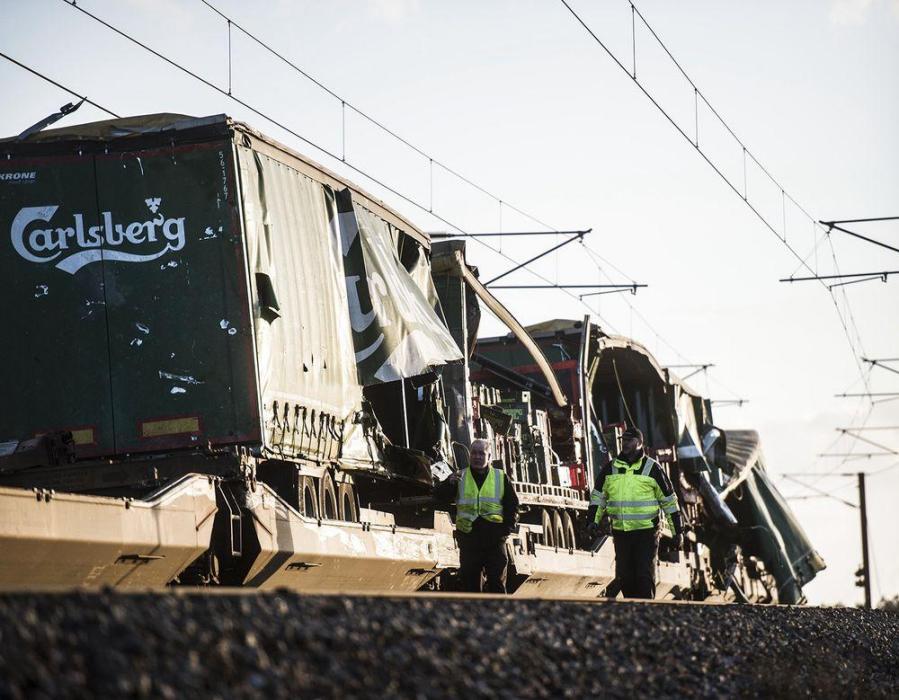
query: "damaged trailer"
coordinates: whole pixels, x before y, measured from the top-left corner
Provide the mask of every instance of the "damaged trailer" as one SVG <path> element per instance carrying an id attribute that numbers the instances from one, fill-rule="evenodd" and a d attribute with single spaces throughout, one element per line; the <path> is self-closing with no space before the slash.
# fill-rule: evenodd
<path id="1" fill-rule="evenodd" d="M 587 319 L 525 330 L 479 282 L 459 243 L 434 244 L 408 220 L 348 181 L 243 124 L 221 115 L 199 119 L 163 113 L 87 124 L 0 141 L 4 169 L 30 175 L 2 182 L 0 224 L 10 235 L 0 249 L 0 307 L 8 332 L 0 370 L 0 586 L 69 585 L 159 586 L 172 584 L 284 587 L 307 591 L 374 591 L 452 588 L 458 562 L 451 513 L 430 498 L 434 482 L 467 465 L 467 447 L 475 436 L 490 438 L 526 509 L 521 530 L 510 538 L 511 587 L 517 595 L 608 595 L 615 593 L 611 542 L 585 543 L 580 535 L 592 475 L 612 453 L 629 408 L 650 431 L 656 456 L 671 469 L 695 534 L 682 552 L 670 552 L 659 566 L 659 596 L 794 602 L 821 563 L 785 507 L 768 497 L 764 511 L 731 509 L 731 501 L 770 487 L 759 460 L 736 464 L 704 403 L 631 341 L 607 337 Z M 507 338 L 476 341 L 481 304 L 499 317 L 512 331 Z M 743 522 L 758 529 L 741 536 Z"/>
<path id="2" fill-rule="evenodd" d="M 0 485 L 41 490 L 35 506 L 22 510 L 0 495 L 0 584 L 46 583 L 37 569 L 31 582 L 18 575 L 46 552 L 28 533 L 83 532 L 98 508 L 117 509 L 129 524 L 157 489 L 191 475 L 211 476 L 213 515 L 203 526 L 158 515 L 156 537 L 126 538 L 111 552 L 81 537 L 78 548 L 86 572 L 110 571 L 108 576 L 72 574 L 73 586 L 142 578 L 161 585 L 172 581 L 256 586 L 283 585 L 310 590 L 415 590 L 458 559 L 446 513 L 422 514 L 411 527 L 368 505 L 393 490 L 424 497 L 431 491 L 431 462 L 440 462 L 440 439 L 431 457 L 386 438 L 375 415 L 393 413 L 402 386 L 414 379 L 433 405 L 433 368 L 458 359 L 460 353 L 433 307 L 426 238 L 406 220 L 355 186 L 225 115 L 198 119 L 163 113 L 58 129 L 0 143 L 5 169 L 34 173 L 21 187 L 2 186 L 0 220 L 8 236 L 0 251 L 0 311 L 7 329 L 0 374 L 4 394 L 0 416 Z M 174 572 L 165 545 L 169 527 L 185 541 L 195 529 L 206 537 L 201 556 Z M 58 508 L 63 493 L 95 496 Z M 48 530 L 44 523 L 63 511 L 67 520 Z"/>

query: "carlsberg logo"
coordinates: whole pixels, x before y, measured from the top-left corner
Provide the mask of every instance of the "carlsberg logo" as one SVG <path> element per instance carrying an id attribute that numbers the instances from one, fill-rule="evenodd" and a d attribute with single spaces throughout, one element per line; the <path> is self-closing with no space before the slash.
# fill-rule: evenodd
<path id="1" fill-rule="evenodd" d="M 59 222 L 61 226 L 35 227 L 36 222 L 50 223 L 58 209 L 58 204 L 22 208 L 13 220 L 10 232 L 13 248 L 24 259 L 34 263 L 47 263 L 58 259 L 55 267 L 68 273 L 73 274 L 88 264 L 102 260 L 139 263 L 155 260 L 170 251 L 180 251 L 185 245 L 184 217 L 167 218 L 159 212 L 152 220 L 116 223 L 110 211 L 102 212 L 100 224 L 88 225 L 82 213 L 73 214 L 71 221 Z M 147 207 L 155 214 L 161 202 L 159 198 L 146 199 Z M 122 246 L 127 246 L 131 251 L 118 250 Z M 152 252 L 133 252 L 135 248 Z"/>

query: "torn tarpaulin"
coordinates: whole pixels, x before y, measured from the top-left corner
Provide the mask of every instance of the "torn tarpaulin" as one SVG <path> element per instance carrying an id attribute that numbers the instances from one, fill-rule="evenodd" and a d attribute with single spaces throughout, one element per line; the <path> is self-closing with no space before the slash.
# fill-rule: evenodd
<path id="1" fill-rule="evenodd" d="M 348 189 L 336 193 L 337 226 L 344 263 L 346 285 L 355 354 L 360 382 L 365 386 L 407 378 L 422 374 L 437 366 L 461 359 L 461 353 L 448 331 L 438 318 L 423 293 L 400 262 L 388 223 L 354 201 Z"/>

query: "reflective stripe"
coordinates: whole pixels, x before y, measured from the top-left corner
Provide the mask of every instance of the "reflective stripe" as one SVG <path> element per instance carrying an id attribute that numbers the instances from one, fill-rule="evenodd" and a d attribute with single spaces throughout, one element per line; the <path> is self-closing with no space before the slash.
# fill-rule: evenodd
<path id="1" fill-rule="evenodd" d="M 622 507 L 658 507 L 658 502 L 654 499 L 652 500 L 619 501 L 611 501 L 607 504 L 609 508 Z"/>
<path id="2" fill-rule="evenodd" d="M 648 476 L 653 466 L 657 464 L 657 462 L 651 458 L 647 457 L 645 463 L 644 467 L 641 473 L 642 476 Z"/>
<path id="3" fill-rule="evenodd" d="M 672 493 L 671 495 L 663 497 L 659 502 L 662 504 L 664 504 L 676 502 L 677 498 L 676 499 L 676 494 Z"/>
<path id="4" fill-rule="evenodd" d="M 624 514 L 609 513 L 611 519 L 618 520 L 651 520 L 655 518 L 657 514 L 639 513 L 622 513 Z"/>
<path id="5" fill-rule="evenodd" d="M 721 436 L 721 431 L 713 427 L 702 439 L 702 443 L 703 453 L 708 452 L 710 448 Z"/>
<path id="6" fill-rule="evenodd" d="M 604 493 L 595 489 L 591 491 L 590 500 L 590 505 L 596 505 L 602 507 L 605 503 L 606 498 Z"/>
<path id="7" fill-rule="evenodd" d="M 691 458 L 698 458 L 703 456 L 701 451 L 693 444 L 689 444 L 677 447 L 677 452 L 678 458 L 690 459 Z"/>
<path id="8" fill-rule="evenodd" d="M 677 503 L 672 504 L 663 506 L 662 509 L 666 514 L 672 514 L 678 512 L 679 509 Z"/>

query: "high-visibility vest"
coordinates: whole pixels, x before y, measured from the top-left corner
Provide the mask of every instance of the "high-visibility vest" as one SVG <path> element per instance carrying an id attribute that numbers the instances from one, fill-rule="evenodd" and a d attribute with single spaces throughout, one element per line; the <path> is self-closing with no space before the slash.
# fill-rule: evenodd
<path id="1" fill-rule="evenodd" d="M 456 524 L 457 530 L 466 533 L 471 532 L 473 522 L 479 517 L 490 522 L 499 523 L 503 522 L 502 500 L 504 493 L 505 478 L 502 470 L 490 467 L 488 473 L 479 489 L 470 468 L 466 469 L 464 475 L 459 481 L 456 503 L 457 511 Z"/>
<path id="2" fill-rule="evenodd" d="M 652 468 L 659 464 L 654 460 L 647 457 L 632 464 L 616 458 L 611 467 L 611 474 L 606 476 L 601 493 L 591 493 L 591 503 L 595 500 L 597 507 L 595 519 L 598 523 L 604 512 L 609 514 L 614 530 L 623 531 L 643 530 L 655 527 L 654 520 L 658 518 L 660 508 L 668 517 L 679 510 L 676 494 L 665 496 L 658 483 L 650 474 Z"/>

